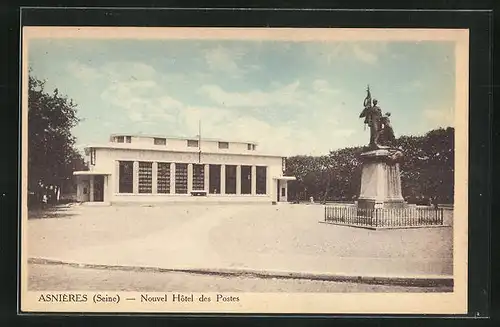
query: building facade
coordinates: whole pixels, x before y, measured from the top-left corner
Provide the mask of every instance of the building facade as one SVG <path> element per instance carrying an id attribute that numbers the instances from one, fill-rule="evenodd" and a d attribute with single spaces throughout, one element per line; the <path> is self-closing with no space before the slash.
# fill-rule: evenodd
<path id="1" fill-rule="evenodd" d="M 133 202 L 142 203 L 177 202 L 255 202 L 272 203 L 287 202 L 287 182 L 296 178 L 283 175 L 285 162 L 285 157 L 259 152 L 255 142 L 233 142 L 220 140 L 191 138 L 173 138 L 150 136 L 111 135 L 109 143 L 101 145 L 92 145 L 85 148 L 90 170 L 74 172 L 77 184 L 77 198 L 78 202 L 107 204 Z"/>

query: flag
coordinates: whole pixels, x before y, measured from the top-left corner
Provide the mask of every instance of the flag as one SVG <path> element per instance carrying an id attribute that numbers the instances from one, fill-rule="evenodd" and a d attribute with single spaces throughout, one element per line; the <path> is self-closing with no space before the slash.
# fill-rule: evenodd
<path id="1" fill-rule="evenodd" d="M 368 122 L 368 118 L 367 116 L 368 112 L 372 106 L 372 101 L 370 89 L 368 84 L 367 89 L 367 96 L 365 97 L 363 105 L 364 105 L 364 108 L 359 117 L 359 118 L 363 118 L 366 117 L 364 122 L 365 124 L 364 128 L 366 131 L 366 125 Z"/>
<path id="2" fill-rule="evenodd" d="M 367 95 L 364 101 L 364 105 L 365 109 L 367 107 L 371 107 L 372 105 L 372 101 L 370 89 L 368 84 L 367 89 Z"/>

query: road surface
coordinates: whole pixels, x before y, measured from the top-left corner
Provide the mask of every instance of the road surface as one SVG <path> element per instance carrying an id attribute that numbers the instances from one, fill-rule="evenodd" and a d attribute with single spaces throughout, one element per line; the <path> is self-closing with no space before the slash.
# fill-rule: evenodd
<path id="1" fill-rule="evenodd" d="M 29 264 L 29 275 L 28 288 L 32 291 L 112 291 L 161 292 L 252 292 L 287 292 L 291 293 L 310 292 L 317 293 L 340 292 L 451 292 L 451 287 L 412 287 L 377 285 L 323 281 L 317 281 L 297 279 L 289 279 L 237 277 L 227 277 L 208 275 L 202 275 L 172 272 L 141 272 L 97 269 L 77 268 L 59 265 Z"/>

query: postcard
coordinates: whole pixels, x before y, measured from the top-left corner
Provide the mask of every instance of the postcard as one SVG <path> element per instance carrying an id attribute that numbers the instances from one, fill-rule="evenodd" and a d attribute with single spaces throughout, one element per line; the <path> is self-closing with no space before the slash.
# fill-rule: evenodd
<path id="1" fill-rule="evenodd" d="M 21 312 L 156 313 L 409 314 L 462 314 L 467 312 L 467 249 L 468 103 L 469 31 L 454 29 L 412 29 L 117 27 L 24 27 L 22 33 L 22 191 L 20 296 Z"/>

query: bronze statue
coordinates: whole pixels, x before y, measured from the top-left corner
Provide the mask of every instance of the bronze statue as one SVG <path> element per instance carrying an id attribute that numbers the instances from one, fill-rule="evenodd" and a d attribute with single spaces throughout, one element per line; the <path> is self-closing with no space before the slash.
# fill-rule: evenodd
<path id="1" fill-rule="evenodd" d="M 390 118 L 391 114 L 388 112 L 383 116 L 380 108 L 376 99 L 372 100 L 370 90 L 368 85 L 367 94 L 363 104 L 364 108 L 359 117 L 361 118 L 365 118 L 364 123 L 370 127 L 370 139 L 369 148 L 374 149 L 386 148 L 394 144 L 395 138 L 394 131 L 390 122 Z"/>
<path id="2" fill-rule="evenodd" d="M 385 116 L 381 117 L 381 126 L 382 126 L 379 137 L 379 141 L 381 138 L 381 143 L 385 145 L 391 145 L 395 142 L 395 137 L 394 133 L 390 120 L 391 113 L 387 112 Z"/>
<path id="3" fill-rule="evenodd" d="M 382 123 L 381 120 L 382 116 L 382 112 L 378 105 L 378 101 L 375 99 L 373 99 L 373 105 L 372 102 L 370 90 L 368 85 L 367 92 L 367 96 L 364 101 L 364 109 L 360 114 L 359 118 L 365 118 L 364 123 L 370 127 L 370 139 L 369 148 L 379 149 L 381 147 L 379 143 L 379 138 L 382 127 Z"/>

